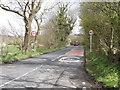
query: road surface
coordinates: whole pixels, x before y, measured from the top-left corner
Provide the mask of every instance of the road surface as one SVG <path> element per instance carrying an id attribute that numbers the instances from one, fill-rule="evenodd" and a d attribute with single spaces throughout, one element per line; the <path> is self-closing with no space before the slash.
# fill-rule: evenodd
<path id="1" fill-rule="evenodd" d="M 84 66 L 84 48 L 81 46 L 72 46 L 61 50 L 50 53 L 37 56 L 24 60 L 16 62 L 15 62 L 12 64 L 8 64 L 0 66 L 2 73 L 0 76 L 1 79 L 0 88 L 86 88 L 95 87 L 94 83 L 90 80 L 89 79 L 88 75 L 85 73 Z"/>

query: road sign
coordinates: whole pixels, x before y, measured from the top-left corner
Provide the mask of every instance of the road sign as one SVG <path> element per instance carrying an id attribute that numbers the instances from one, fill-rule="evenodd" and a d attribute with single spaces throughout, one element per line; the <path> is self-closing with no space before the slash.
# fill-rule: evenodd
<path id="1" fill-rule="evenodd" d="M 94 33 L 94 31 L 93 30 L 89 30 L 89 35 L 93 35 Z"/>
<path id="2" fill-rule="evenodd" d="M 90 52 L 92 52 L 92 36 L 94 33 L 94 31 L 93 30 L 89 30 L 90 40 Z"/>
<path id="3" fill-rule="evenodd" d="M 32 37 L 35 37 L 36 35 L 36 31 L 32 31 L 31 33 Z"/>

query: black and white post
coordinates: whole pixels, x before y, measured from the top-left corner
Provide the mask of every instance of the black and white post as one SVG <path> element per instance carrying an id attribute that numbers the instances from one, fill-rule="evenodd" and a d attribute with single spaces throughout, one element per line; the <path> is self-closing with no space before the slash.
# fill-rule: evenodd
<path id="1" fill-rule="evenodd" d="M 89 30 L 90 40 L 90 52 L 92 52 L 92 36 L 94 33 L 94 31 L 93 30 Z"/>

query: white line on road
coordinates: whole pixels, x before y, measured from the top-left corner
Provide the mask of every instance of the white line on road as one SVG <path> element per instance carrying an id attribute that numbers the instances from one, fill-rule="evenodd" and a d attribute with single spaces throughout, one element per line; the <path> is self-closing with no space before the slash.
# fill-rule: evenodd
<path id="1" fill-rule="evenodd" d="M 38 67 L 37 67 L 31 71 L 28 72 L 18 77 L 7 82 L 1 85 L 0 86 L 1 87 L 2 87 L 18 79 L 20 79 L 20 78 L 25 76 L 33 72 L 39 68 L 43 66 L 42 65 Z M 59 58 L 65 55 L 61 55 L 56 58 L 51 61 L 54 61 Z"/>
<path id="2" fill-rule="evenodd" d="M 84 85 L 87 83 L 83 82 L 81 83 Z"/>
<path id="3" fill-rule="evenodd" d="M 65 55 L 61 55 L 56 58 L 51 61 L 55 61 L 55 60 L 60 58 L 61 57 Z"/>
<path id="4" fill-rule="evenodd" d="M 86 87 L 83 87 L 82 90 L 87 90 Z"/>
<path id="5" fill-rule="evenodd" d="M 86 87 L 83 87 L 82 90 L 86 90 Z M 81 83 L 84 85 L 87 83 L 83 82 Z"/>
<path id="6" fill-rule="evenodd" d="M 25 76 L 33 72 L 39 68 L 43 66 L 42 65 L 40 66 L 33 69 L 33 70 L 26 73 L 16 78 L 5 83 L 1 85 L 0 86 L 1 87 L 2 87 L 18 79 L 20 79 L 20 78 Z"/>

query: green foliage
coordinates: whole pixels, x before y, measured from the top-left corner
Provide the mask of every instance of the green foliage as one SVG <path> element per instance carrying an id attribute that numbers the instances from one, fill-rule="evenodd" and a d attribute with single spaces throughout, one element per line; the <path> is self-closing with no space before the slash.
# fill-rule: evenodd
<path id="1" fill-rule="evenodd" d="M 22 43 L 23 42 L 19 40 L 15 40 L 11 42 L 10 41 L 9 45 L 21 45 Z"/>
<path id="2" fill-rule="evenodd" d="M 50 52 L 58 50 L 62 48 L 66 48 L 65 47 L 57 48 L 51 49 L 53 48 L 49 49 L 44 48 L 46 47 L 41 46 L 37 48 L 37 51 L 31 51 L 33 50 L 30 51 L 26 54 L 24 53 L 15 46 L 13 45 L 9 45 L 8 47 L 4 47 L 3 49 L 2 56 L 0 59 L 0 63 L 8 63 L 23 59 L 35 56 L 36 55 L 40 55 L 41 54 Z M 6 49 L 8 53 L 7 54 L 3 54 L 3 52 L 6 52 Z"/>
<path id="3" fill-rule="evenodd" d="M 120 52 L 120 33 L 119 29 L 120 27 L 119 23 L 120 19 L 119 14 L 119 8 L 120 8 L 119 4 L 120 2 L 97 2 L 95 3 L 83 3 L 81 6 L 81 12 L 80 10 L 81 16 L 81 20 L 82 18 L 81 23 L 82 25 L 85 30 L 85 40 L 87 48 L 89 45 L 89 38 L 88 31 L 91 29 L 93 29 L 95 33 L 93 36 L 93 47 L 95 50 L 99 50 L 98 49 L 105 52 L 108 56 L 108 60 L 113 61 L 118 61 L 120 57 L 120 55 L 117 54 Z M 116 48 L 117 49 L 116 54 L 115 52 L 114 54 Z M 115 54 L 115 58 L 113 55 Z"/>
<path id="4" fill-rule="evenodd" d="M 56 38 L 59 40 L 56 42 L 62 45 L 66 43 L 65 42 L 73 27 L 72 24 L 73 24 L 73 20 L 72 19 L 67 17 L 67 14 L 66 14 L 68 10 L 67 11 L 68 7 L 68 4 L 61 4 L 61 6 L 59 8 L 58 14 L 55 21 L 54 22 L 55 25 L 57 29 L 56 32 Z"/>
<path id="5" fill-rule="evenodd" d="M 66 4 L 60 3 L 59 6 L 57 13 L 57 15 L 55 15 L 48 20 L 50 21 L 46 23 L 44 27 L 45 27 L 44 35 L 41 37 L 39 38 L 41 38 L 41 42 L 39 43 L 42 43 L 45 47 L 50 49 L 53 48 L 57 48 L 65 46 L 67 42 L 67 38 L 71 31 L 73 27 L 73 21 L 72 17 L 68 16 L 68 8 L 69 10 L 68 5 L 70 4 Z"/>
<path id="6" fill-rule="evenodd" d="M 120 71 L 117 69 L 120 68 L 120 65 L 119 67 L 118 63 L 113 63 L 109 62 L 105 56 L 101 56 L 96 53 L 98 52 L 90 53 L 88 50 L 87 53 L 87 62 L 90 62 L 88 63 L 87 63 L 86 68 L 96 79 L 97 81 L 102 82 L 104 83 L 106 87 L 118 87 L 118 82 L 119 82 L 118 78 L 119 80 L 119 75 Z"/>
<path id="7" fill-rule="evenodd" d="M 120 21 L 120 17 L 119 13 L 120 7 L 120 2 L 97 2 L 93 3 L 83 3 L 81 6 L 81 23 L 83 27 L 85 30 L 85 43 L 87 48 L 89 48 L 89 41 L 90 37 L 88 33 L 89 29 L 93 29 L 95 33 L 93 36 L 93 52 L 87 52 L 87 62 L 89 62 L 86 66 L 87 70 L 96 78 L 96 80 L 104 83 L 106 87 L 118 87 L 120 82 L 119 78 L 120 72 L 119 67 L 120 69 L 118 62 L 120 58 L 120 30 L 119 32 L 120 27 L 119 23 Z"/>

